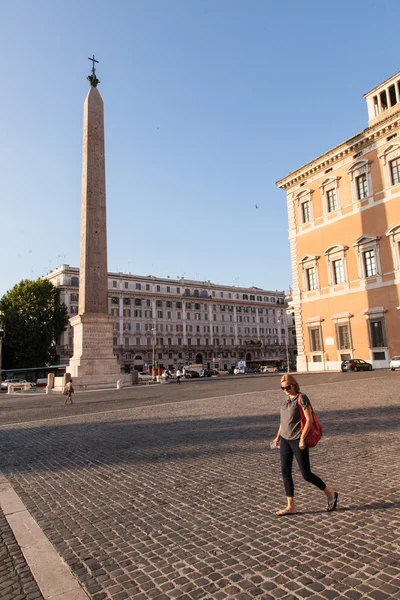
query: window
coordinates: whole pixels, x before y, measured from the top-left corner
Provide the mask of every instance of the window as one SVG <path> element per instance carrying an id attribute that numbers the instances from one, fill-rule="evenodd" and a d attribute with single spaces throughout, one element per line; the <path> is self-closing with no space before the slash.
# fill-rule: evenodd
<path id="1" fill-rule="evenodd" d="M 316 268 L 313 267 L 306 269 L 307 287 L 307 291 L 315 290 L 317 286 L 316 285 L 316 276 L 315 269 Z"/>
<path id="2" fill-rule="evenodd" d="M 177 287 L 176 289 L 176 293 L 179 294 L 180 294 L 180 287 Z"/>
<path id="3" fill-rule="evenodd" d="M 320 326 L 316 327 L 310 327 L 309 329 L 310 345 L 310 351 L 313 352 L 321 352 L 322 350 L 321 335 L 321 331 Z"/>
<path id="4" fill-rule="evenodd" d="M 363 252 L 363 260 L 365 275 L 365 277 L 368 277 L 375 276 L 377 273 L 375 257 L 375 251 L 373 249 Z"/>
<path id="5" fill-rule="evenodd" d="M 323 209 L 324 213 L 328 214 L 334 212 L 338 210 L 340 205 L 339 200 L 339 183 L 340 177 L 331 177 L 324 180 L 320 186 L 321 193 L 321 197 L 323 202 Z"/>
<path id="6" fill-rule="evenodd" d="M 125 308 L 123 310 L 123 316 L 126 317 L 130 317 L 131 315 L 131 309 Z"/>
<path id="7" fill-rule="evenodd" d="M 381 278 L 380 260 L 379 251 L 379 236 L 361 236 L 353 245 L 357 250 L 357 257 L 359 276 L 360 279 L 366 279 L 370 277 L 377 277 L 380 282 Z"/>
<path id="8" fill-rule="evenodd" d="M 146 284 L 146 291 L 150 291 L 150 284 Z"/>
<path id="9" fill-rule="evenodd" d="M 400 222 L 392 227 L 387 231 L 386 236 L 389 237 L 390 241 L 393 261 L 393 265 L 395 270 L 400 270 Z"/>
<path id="10" fill-rule="evenodd" d="M 159 292 L 161 291 L 160 285 L 157 285 L 156 287 L 156 291 Z"/>
<path id="11" fill-rule="evenodd" d="M 329 213 L 336 211 L 337 209 L 336 190 L 332 189 L 327 191 L 327 208 Z"/>
<path id="12" fill-rule="evenodd" d="M 112 282 L 112 286 L 113 288 L 117 288 L 117 281 L 113 280 Z"/>
<path id="13" fill-rule="evenodd" d="M 163 318 L 163 312 L 161 311 L 157 311 L 157 317 L 159 318 Z"/>
<path id="14" fill-rule="evenodd" d="M 397 159 L 391 160 L 389 164 L 391 179 L 391 185 L 395 185 L 400 183 L 400 158 L 395 158 Z"/>
<path id="15" fill-rule="evenodd" d="M 337 345 L 338 350 L 348 350 L 352 348 L 350 325 L 349 323 L 342 323 L 338 322 L 336 325 L 336 329 Z"/>
<path id="16" fill-rule="evenodd" d="M 140 346 L 140 338 L 136 338 L 136 345 L 139 346 Z"/>
<path id="17" fill-rule="evenodd" d="M 372 181 L 370 171 L 370 162 L 366 160 L 359 160 L 350 167 L 347 172 L 350 176 L 353 201 L 359 201 L 364 200 L 372 196 Z"/>
<path id="18" fill-rule="evenodd" d="M 301 204 L 302 209 L 302 223 L 306 223 L 311 221 L 311 205 L 310 201 L 306 201 Z"/>
<path id="19" fill-rule="evenodd" d="M 78 302 L 78 294 L 70 294 L 70 301 L 73 302 Z"/>
<path id="20" fill-rule="evenodd" d="M 360 200 L 365 198 L 368 197 L 368 188 L 367 177 L 365 173 L 355 178 L 357 179 L 356 180 L 357 192 L 357 198 Z"/>
<path id="21" fill-rule="evenodd" d="M 135 289 L 140 290 L 141 290 L 141 285 L 140 283 L 136 283 L 135 285 Z"/>
<path id="22" fill-rule="evenodd" d="M 345 281 L 343 260 L 341 259 L 337 259 L 339 260 L 334 260 L 332 264 L 333 270 L 333 275 L 334 285 L 339 284 L 344 282 Z"/>
<path id="23" fill-rule="evenodd" d="M 129 285 L 128 282 L 124 282 L 124 288 L 127 289 L 128 289 Z"/>
<path id="24" fill-rule="evenodd" d="M 125 337 L 125 346 L 129 346 L 130 345 L 130 341 L 129 337 Z"/>
<path id="25" fill-rule="evenodd" d="M 140 309 L 135 309 L 134 312 L 134 317 L 139 318 L 143 317 L 142 316 L 142 310 Z"/>
<path id="26" fill-rule="evenodd" d="M 382 161 L 386 187 L 389 188 L 400 183 L 400 143 L 395 143 L 386 147 L 384 151 L 379 157 Z M 399 92 L 400 94 L 400 87 Z"/>
<path id="27" fill-rule="evenodd" d="M 140 299 L 135 298 L 134 302 L 135 306 L 141 306 L 142 304 L 142 300 Z"/>
<path id="28" fill-rule="evenodd" d="M 297 203 L 298 211 L 298 217 L 299 225 L 303 225 L 313 220 L 312 199 L 313 190 L 305 188 L 299 192 L 295 198 L 295 202 Z"/>
<path id="29" fill-rule="evenodd" d="M 376 319 L 371 319 L 369 322 L 371 342 L 371 346 L 374 348 L 379 348 L 388 346 L 387 345 L 385 327 L 384 321 L 383 317 Z"/>
<path id="30" fill-rule="evenodd" d="M 170 291 L 170 286 L 167 286 L 167 293 L 170 293 L 171 289 Z"/>

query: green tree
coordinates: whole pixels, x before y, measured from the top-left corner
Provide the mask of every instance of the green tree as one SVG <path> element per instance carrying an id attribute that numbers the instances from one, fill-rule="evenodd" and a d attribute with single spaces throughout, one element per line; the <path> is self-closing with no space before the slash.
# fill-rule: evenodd
<path id="1" fill-rule="evenodd" d="M 0 302 L 4 313 L 5 335 L 3 342 L 3 368 L 18 368 L 43 366 L 54 363 L 56 355 L 56 342 L 68 323 L 68 315 L 66 305 L 60 301 L 60 289 L 55 287 L 50 281 L 39 279 L 35 281 L 24 280 L 15 286 L 3 296 Z"/>

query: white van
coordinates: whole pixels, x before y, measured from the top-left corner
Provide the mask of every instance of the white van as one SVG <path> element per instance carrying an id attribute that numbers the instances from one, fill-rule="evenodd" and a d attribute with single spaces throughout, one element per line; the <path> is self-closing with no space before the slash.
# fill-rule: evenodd
<path id="1" fill-rule="evenodd" d="M 276 373 L 278 372 L 278 368 L 274 366 L 270 365 L 269 365 L 262 367 L 261 373 Z"/>

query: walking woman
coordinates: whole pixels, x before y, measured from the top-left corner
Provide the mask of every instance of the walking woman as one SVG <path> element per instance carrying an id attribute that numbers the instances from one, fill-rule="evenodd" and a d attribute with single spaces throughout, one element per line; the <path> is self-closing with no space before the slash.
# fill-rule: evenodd
<path id="1" fill-rule="evenodd" d="M 313 415 L 310 401 L 305 394 L 300 394 L 300 386 L 296 379 L 287 373 L 281 378 L 281 388 L 286 395 L 281 407 L 281 417 L 280 426 L 274 444 L 280 444 L 280 453 L 283 482 L 287 498 L 287 504 L 286 508 L 277 512 L 277 516 L 293 515 L 297 513 L 294 498 L 294 487 L 292 475 L 292 469 L 293 457 L 295 457 L 303 478 L 323 491 L 327 499 L 327 512 L 335 511 L 338 500 L 338 493 L 329 488 L 318 476 L 310 470 L 309 450 L 306 445 L 305 440 L 313 422 Z M 300 401 L 306 420 L 303 432 L 301 428 L 301 417 L 298 403 Z"/>

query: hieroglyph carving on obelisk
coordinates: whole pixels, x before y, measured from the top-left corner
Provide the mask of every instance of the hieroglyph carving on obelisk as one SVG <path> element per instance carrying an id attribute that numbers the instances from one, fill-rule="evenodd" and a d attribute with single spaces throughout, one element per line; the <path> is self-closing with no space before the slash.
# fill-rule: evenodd
<path id="1" fill-rule="evenodd" d="M 96 76 L 94 65 L 97 61 L 93 58 L 92 72 L 89 76 L 90 88 L 84 104 L 81 222 L 80 255 L 79 314 L 70 320 L 74 330 L 73 356 L 70 361 L 69 371 L 77 384 L 114 384 L 121 378 L 120 369 L 113 351 L 113 323 L 115 319 L 108 314 L 107 242 L 106 231 L 106 188 L 105 165 L 104 122 L 103 102 L 97 87 L 99 82 Z"/>

